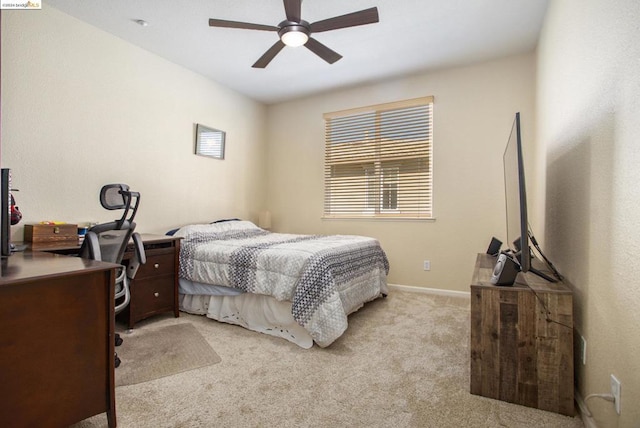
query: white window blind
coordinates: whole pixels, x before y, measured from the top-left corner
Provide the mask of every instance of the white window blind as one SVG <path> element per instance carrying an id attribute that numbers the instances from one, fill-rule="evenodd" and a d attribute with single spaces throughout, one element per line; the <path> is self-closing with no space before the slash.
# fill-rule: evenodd
<path id="1" fill-rule="evenodd" d="M 433 96 L 325 114 L 325 185 L 324 218 L 432 218 L 432 128 Z"/>

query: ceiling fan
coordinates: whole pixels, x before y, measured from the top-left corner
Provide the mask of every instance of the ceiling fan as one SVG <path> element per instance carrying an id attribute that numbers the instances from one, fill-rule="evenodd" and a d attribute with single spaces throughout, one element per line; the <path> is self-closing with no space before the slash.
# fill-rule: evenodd
<path id="1" fill-rule="evenodd" d="M 376 7 L 371 8 L 311 23 L 301 19 L 301 6 L 302 0 L 284 0 L 286 19 L 275 26 L 240 22 L 217 19 L 209 19 L 209 26 L 278 32 L 279 40 L 260 57 L 252 67 L 257 68 L 265 68 L 285 46 L 304 46 L 330 64 L 336 63 L 342 56 L 310 36 L 310 34 L 379 22 L 378 11 Z"/>

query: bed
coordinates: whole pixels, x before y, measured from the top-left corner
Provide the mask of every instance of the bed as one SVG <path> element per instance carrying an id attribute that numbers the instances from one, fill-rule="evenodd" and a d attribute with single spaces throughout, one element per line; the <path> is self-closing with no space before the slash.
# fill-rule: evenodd
<path id="1" fill-rule="evenodd" d="M 360 308 L 367 302 L 388 294 L 386 279 L 389 269 L 388 260 L 378 241 L 373 238 L 349 235 L 295 235 L 269 232 L 248 221 L 234 220 L 206 224 L 188 225 L 173 232 L 174 236 L 182 237 L 179 267 L 179 291 L 180 311 L 203 315 L 216 320 L 242 326 L 248 329 L 286 339 L 304 348 L 310 348 L 315 343 L 321 347 L 327 347 L 347 330 L 347 316 Z"/>

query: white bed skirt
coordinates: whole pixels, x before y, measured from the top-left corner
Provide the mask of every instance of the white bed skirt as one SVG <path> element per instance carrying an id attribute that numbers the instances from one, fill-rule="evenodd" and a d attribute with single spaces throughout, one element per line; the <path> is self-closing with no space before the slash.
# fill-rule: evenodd
<path id="1" fill-rule="evenodd" d="M 288 301 L 279 301 L 269 296 L 247 293 L 236 295 L 193 295 L 179 294 L 180 310 L 193 314 L 204 315 L 215 320 L 241 326 L 247 329 L 286 339 L 305 349 L 312 348 L 313 340 L 309 333 L 293 319 L 291 309 L 292 303 Z"/>

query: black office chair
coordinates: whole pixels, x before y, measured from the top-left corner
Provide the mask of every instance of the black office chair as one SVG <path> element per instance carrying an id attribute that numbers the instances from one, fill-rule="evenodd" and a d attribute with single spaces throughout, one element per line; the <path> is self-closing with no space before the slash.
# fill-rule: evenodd
<path id="1" fill-rule="evenodd" d="M 130 296 L 129 281 L 133 279 L 140 265 L 147 262 L 141 237 L 135 230 L 136 225 L 133 220 L 136 214 L 140 200 L 140 194 L 129 190 L 129 186 L 125 184 L 109 184 L 102 187 L 100 194 L 100 203 L 106 210 L 124 210 L 122 217 L 118 220 L 93 226 L 86 234 L 80 250 L 80 257 L 122 265 L 117 274 L 115 289 L 115 314 L 120 312 L 130 303 Z M 133 256 L 125 266 L 122 262 L 125 251 L 132 238 L 134 249 Z M 123 341 L 117 333 L 114 345 L 119 346 Z M 116 352 L 115 357 L 115 368 L 121 364 Z"/>

